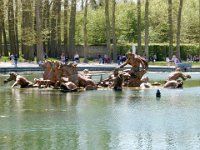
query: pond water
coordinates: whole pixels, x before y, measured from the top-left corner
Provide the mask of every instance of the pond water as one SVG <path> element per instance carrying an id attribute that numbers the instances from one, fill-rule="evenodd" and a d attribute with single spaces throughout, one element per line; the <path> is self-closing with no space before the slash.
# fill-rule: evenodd
<path id="1" fill-rule="evenodd" d="M 78 149 L 83 150 L 132 150 L 136 149 L 141 150 L 149 150 L 153 149 L 158 150 L 166 149 L 171 150 L 177 149 L 184 150 L 200 150 L 200 73 L 190 73 L 192 78 L 184 83 L 184 89 L 160 89 L 161 93 L 161 99 L 155 99 L 156 88 L 143 90 L 127 88 L 120 92 L 104 89 L 94 91 L 63 93 L 58 90 L 46 89 L 23 89 L 10 87 L 12 83 L 4 85 L 3 80 L 8 76 L 5 74 L 0 74 L 0 150 L 6 150 L 10 149 L 17 150 L 25 149 L 38 150 L 44 150 L 48 149 L 55 150 L 63 150 L 65 149 L 74 150 Z M 169 73 L 147 73 L 148 77 L 154 81 L 164 80 Z M 24 74 L 27 78 L 32 79 L 41 75 L 40 73 Z"/>

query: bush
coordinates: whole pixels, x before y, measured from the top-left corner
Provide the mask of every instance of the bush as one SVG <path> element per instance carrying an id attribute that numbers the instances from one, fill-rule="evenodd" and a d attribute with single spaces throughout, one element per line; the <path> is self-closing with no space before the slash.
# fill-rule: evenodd
<path id="1" fill-rule="evenodd" d="M 158 43 L 154 44 L 150 44 L 149 47 L 149 56 L 152 57 L 154 55 L 158 56 L 157 57 L 157 61 L 165 61 L 165 58 L 168 56 L 169 52 L 169 48 L 168 44 L 165 44 Z M 199 45 L 186 44 L 182 44 L 180 47 L 181 58 L 182 60 L 186 60 L 188 55 L 193 55 L 191 56 L 198 55 L 199 55 Z M 125 54 L 130 51 L 132 51 L 132 45 L 130 44 L 119 44 L 121 45 L 117 45 L 117 53 L 120 54 Z M 175 56 L 176 52 L 176 48 L 174 45 L 173 49 L 173 53 Z M 142 51 L 144 51 L 144 45 L 142 45 Z M 137 50 L 137 45 L 136 48 Z"/>

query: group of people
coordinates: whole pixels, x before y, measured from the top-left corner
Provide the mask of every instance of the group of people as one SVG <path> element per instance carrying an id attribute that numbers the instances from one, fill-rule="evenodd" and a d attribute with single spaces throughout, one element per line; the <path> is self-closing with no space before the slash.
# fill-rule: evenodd
<path id="1" fill-rule="evenodd" d="M 171 63 L 175 64 L 180 63 L 182 62 L 174 55 L 173 55 L 171 60 L 169 57 L 166 57 L 166 62 L 169 67 Z"/>
<path id="2" fill-rule="evenodd" d="M 200 55 L 198 58 L 198 55 L 193 55 L 195 56 L 189 55 L 187 57 L 187 61 L 190 62 L 199 62 L 200 60 Z"/>
<path id="3" fill-rule="evenodd" d="M 64 64 L 68 62 L 68 59 L 64 52 L 63 51 L 60 57 L 60 60 L 62 64 Z"/>
<path id="4" fill-rule="evenodd" d="M 100 54 L 99 53 L 98 58 L 99 64 L 111 63 L 111 61 L 110 57 L 106 54 L 103 56 Z"/>
<path id="5" fill-rule="evenodd" d="M 125 62 L 127 58 L 125 54 L 121 55 L 119 54 L 117 57 L 117 62 L 119 66 L 120 64 Z"/>
<path id="6" fill-rule="evenodd" d="M 105 54 L 103 57 L 100 53 L 98 56 L 98 58 L 99 64 L 110 63 L 111 63 L 111 60 L 109 56 Z M 117 57 L 117 62 L 119 66 L 120 64 L 125 62 L 126 60 L 126 55 L 124 54 L 125 55 L 120 55 L 120 53 Z"/>
<path id="7" fill-rule="evenodd" d="M 69 59 L 68 58 L 63 51 L 60 57 L 60 60 L 62 64 L 67 64 Z M 74 55 L 73 62 L 78 63 L 80 63 L 80 58 L 78 53 L 77 53 Z"/>

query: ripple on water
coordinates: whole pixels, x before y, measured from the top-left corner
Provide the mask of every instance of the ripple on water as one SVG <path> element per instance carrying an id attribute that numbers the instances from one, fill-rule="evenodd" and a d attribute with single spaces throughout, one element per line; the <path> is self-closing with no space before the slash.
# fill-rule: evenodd
<path id="1" fill-rule="evenodd" d="M 0 118 L 6 118 L 10 116 L 2 115 L 1 114 Z"/>

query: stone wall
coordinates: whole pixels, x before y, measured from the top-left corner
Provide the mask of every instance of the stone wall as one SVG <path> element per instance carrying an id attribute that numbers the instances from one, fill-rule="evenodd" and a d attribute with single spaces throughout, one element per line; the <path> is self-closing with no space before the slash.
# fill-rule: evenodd
<path id="1" fill-rule="evenodd" d="M 98 58 L 98 55 L 101 54 L 103 56 L 106 52 L 106 45 L 99 45 L 101 46 L 97 45 L 99 46 L 88 46 L 88 50 L 87 48 L 88 52 L 88 58 Z M 79 55 L 80 57 L 84 57 L 84 47 L 82 45 L 78 45 L 77 47 L 76 45 L 76 51 Z"/>

